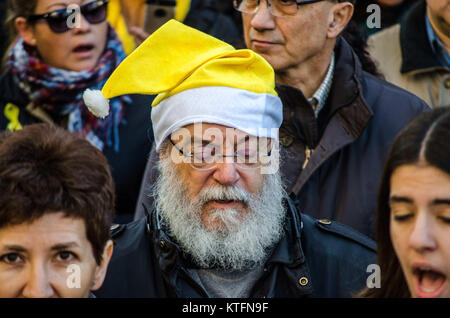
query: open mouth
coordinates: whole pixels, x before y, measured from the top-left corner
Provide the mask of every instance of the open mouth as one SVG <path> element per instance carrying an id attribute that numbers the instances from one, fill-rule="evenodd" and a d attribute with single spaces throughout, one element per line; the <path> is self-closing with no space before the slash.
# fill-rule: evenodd
<path id="1" fill-rule="evenodd" d="M 95 46 L 91 45 L 87 44 L 89 45 L 80 45 L 74 48 L 76 49 L 72 50 L 76 53 L 83 53 L 91 51 L 94 47 Z"/>
<path id="2" fill-rule="evenodd" d="M 237 203 L 237 201 L 235 200 L 213 200 L 213 202 L 220 203 L 220 204 L 224 204 Z"/>
<path id="3" fill-rule="evenodd" d="M 421 296 L 428 297 L 437 297 L 442 291 L 446 281 L 446 276 L 442 273 L 434 269 L 426 267 L 416 267 L 413 272 L 416 278 L 418 283 L 419 293 Z"/>

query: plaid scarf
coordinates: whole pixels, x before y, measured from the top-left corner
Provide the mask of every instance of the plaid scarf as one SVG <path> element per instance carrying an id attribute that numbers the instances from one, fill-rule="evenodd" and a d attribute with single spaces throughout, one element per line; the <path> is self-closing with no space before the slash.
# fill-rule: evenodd
<path id="1" fill-rule="evenodd" d="M 90 70 L 75 72 L 52 67 L 44 63 L 40 58 L 36 48 L 26 45 L 22 39 L 18 38 L 8 57 L 6 66 L 13 74 L 17 84 L 27 95 L 34 107 L 38 107 L 44 110 L 57 124 L 67 117 L 67 129 L 82 136 L 98 148 L 103 151 L 105 144 L 109 147 L 114 144 L 115 151 L 119 152 L 119 126 L 123 119 L 125 104 L 131 103 L 130 97 L 125 95 L 110 100 L 110 114 L 104 119 L 100 119 L 91 114 L 83 102 L 82 95 L 87 88 L 94 89 L 101 89 L 110 75 L 125 57 L 121 43 L 113 29 L 109 25 L 106 47 L 96 66 Z"/>

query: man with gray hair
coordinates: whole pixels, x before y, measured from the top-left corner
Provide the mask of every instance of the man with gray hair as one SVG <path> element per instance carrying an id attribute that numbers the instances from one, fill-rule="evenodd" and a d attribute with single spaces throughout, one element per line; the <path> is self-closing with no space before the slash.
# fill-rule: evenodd
<path id="1" fill-rule="evenodd" d="M 282 121 L 281 101 L 276 94 L 273 69 L 262 57 L 250 50 L 238 50 L 212 37 L 174 21 L 170 21 L 159 29 L 122 63 L 105 85 L 101 93 L 90 92 L 86 94 L 86 104 L 98 114 L 105 114 L 99 105 L 107 105 L 103 99 L 130 93 L 159 94 L 153 103 L 152 120 L 156 150 L 159 157 L 158 167 L 159 177 L 155 185 L 155 200 L 153 206 L 146 206 L 146 217 L 129 224 L 116 226 L 112 233 L 116 246 L 103 288 L 95 294 L 100 297 L 348 297 L 363 287 L 367 278 L 366 269 L 375 259 L 375 245 L 373 241 L 345 226 L 326 220 L 315 220 L 298 212 L 293 203 L 284 192 L 278 170 L 278 129 Z"/>
<path id="2" fill-rule="evenodd" d="M 264 57 L 274 67 L 278 93 L 283 102 L 284 114 L 280 132 L 281 147 L 283 162 L 281 169 L 286 190 L 303 212 L 317 218 L 326 218 L 346 224 L 369 236 L 374 237 L 375 229 L 374 219 L 376 196 L 385 158 L 396 135 L 416 116 L 429 108 L 422 100 L 366 72 L 362 67 L 360 58 L 342 35 L 353 14 L 353 0 L 234 0 L 235 9 L 242 13 L 244 36 L 247 47 Z"/>

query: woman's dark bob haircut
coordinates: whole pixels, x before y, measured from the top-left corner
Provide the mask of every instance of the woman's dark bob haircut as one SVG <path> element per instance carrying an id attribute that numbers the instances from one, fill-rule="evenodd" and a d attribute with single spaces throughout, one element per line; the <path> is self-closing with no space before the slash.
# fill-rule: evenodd
<path id="1" fill-rule="evenodd" d="M 31 223 L 48 213 L 63 212 L 66 217 L 83 219 L 86 227 L 86 236 L 92 246 L 93 254 L 98 265 L 102 262 L 102 255 L 105 245 L 110 238 L 110 228 L 114 214 L 114 206 L 115 198 L 114 185 L 107 160 L 100 150 L 96 148 L 83 138 L 56 126 L 48 124 L 35 124 L 26 126 L 21 130 L 14 132 L 3 132 L 0 136 L 0 228 L 26 223 Z"/>
<path id="2" fill-rule="evenodd" d="M 396 169 L 404 165 L 423 164 L 435 167 L 450 175 L 450 107 L 441 107 L 426 112 L 420 115 L 404 128 L 396 138 L 392 146 L 386 162 L 378 193 L 376 213 L 376 233 L 378 257 L 378 263 L 381 269 L 381 288 L 365 289 L 357 296 L 376 298 L 406 298 L 411 296 L 398 259 L 393 247 L 390 236 L 390 208 L 389 204 L 391 176 Z"/>

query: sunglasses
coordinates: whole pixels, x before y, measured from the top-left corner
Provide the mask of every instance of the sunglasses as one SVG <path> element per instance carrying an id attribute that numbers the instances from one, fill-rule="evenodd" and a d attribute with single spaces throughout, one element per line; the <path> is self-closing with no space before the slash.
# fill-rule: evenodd
<path id="1" fill-rule="evenodd" d="M 34 15 L 29 16 L 27 20 L 31 23 L 35 22 L 42 19 L 46 21 L 50 28 L 54 33 L 63 33 L 71 29 L 69 19 L 73 16 L 74 12 L 73 10 L 68 10 L 67 8 L 49 12 L 44 14 Z M 90 2 L 79 7 L 81 13 L 86 20 L 91 24 L 97 24 L 105 21 L 106 17 L 106 8 L 109 0 L 99 0 Z"/>

